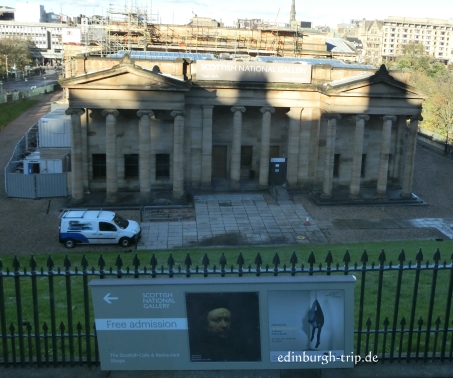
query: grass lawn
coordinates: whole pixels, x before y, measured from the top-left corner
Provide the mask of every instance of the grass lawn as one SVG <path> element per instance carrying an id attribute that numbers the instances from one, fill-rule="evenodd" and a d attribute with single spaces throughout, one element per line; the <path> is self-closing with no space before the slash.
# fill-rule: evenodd
<path id="1" fill-rule="evenodd" d="M 27 110 L 34 106 L 40 99 L 32 99 L 28 98 L 26 99 L 22 99 L 19 101 L 11 103 L 4 103 L 0 104 L 0 130 L 1 130 Z"/>

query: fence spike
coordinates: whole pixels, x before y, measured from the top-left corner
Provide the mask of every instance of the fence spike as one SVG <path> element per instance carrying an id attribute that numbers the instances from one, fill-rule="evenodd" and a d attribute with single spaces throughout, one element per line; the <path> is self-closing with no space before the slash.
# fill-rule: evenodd
<path id="1" fill-rule="evenodd" d="M 79 320 L 76 326 L 76 328 L 78 332 L 82 332 L 83 328 L 81 323 Z"/>
<path id="2" fill-rule="evenodd" d="M 67 273 L 69 272 L 71 267 L 71 263 L 68 255 L 66 254 L 64 261 L 64 266 Z"/>
<path id="3" fill-rule="evenodd" d="M 388 317 L 385 318 L 383 323 L 385 327 L 388 327 L 390 323 L 388 319 Z"/>
<path id="4" fill-rule="evenodd" d="M 439 328 L 441 323 L 441 320 L 439 316 L 438 316 L 435 322 L 436 328 Z"/>
<path id="5" fill-rule="evenodd" d="M 368 317 L 366 323 L 367 328 L 371 327 L 372 326 L 372 322 L 370 317 Z"/>
<path id="6" fill-rule="evenodd" d="M 208 268 L 209 264 L 209 259 L 207 255 L 207 253 L 205 253 L 203 257 L 202 263 L 205 270 Z"/>
<path id="7" fill-rule="evenodd" d="M 438 247 L 433 257 L 433 259 L 435 263 L 436 266 L 438 266 L 438 263 L 441 258 L 440 251 Z"/>
<path id="8" fill-rule="evenodd" d="M 0 258 L 0 273 L 3 269 L 3 262 Z"/>
<path id="9" fill-rule="evenodd" d="M 191 264 L 192 266 L 192 261 L 190 256 L 188 252 L 185 259 L 185 265 L 187 270 L 190 270 Z"/>
<path id="10" fill-rule="evenodd" d="M 274 265 L 275 268 L 279 268 L 278 267 L 280 263 L 280 259 L 278 253 L 276 252 L 273 258 L 273 261 L 272 261 Z"/>
<path id="11" fill-rule="evenodd" d="M 133 260 L 133 263 L 135 271 L 137 271 L 140 266 L 140 260 L 137 253 L 136 253 Z"/>
<path id="12" fill-rule="evenodd" d="M 221 266 L 221 268 L 223 271 L 225 267 L 227 263 L 227 262 L 224 252 L 223 251 L 219 262 Z"/>
<path id="13" fill-rule="evenodd" d="M 403 316 L 400 322 L 400 325 L 403 327 L 405 327 L 406 323 L 405 317 Z"/>
<path id="14" fill-rule="evenodd" d="M 418 325 L 421 327 L 423 324 L 423 320 L 421 315 L 418 321 Z"/>
<path id="15" fill-rule="evenodd" d="M 261 252 L 258 252 L 256 257 L 255 260 L 255 264 L 257 265 L 257 269 L 259 269 L 259 267 L 260 267 L 262 263 L 262 259 L 260 253 Z"/>
<path id="16" fill-rule="evenodd" d="M 343 261 L 347 267 L 351 260 L 350 254 L 348 249 L 347 249 L 345 254 L 343 258 Z"/>
<path id="17" fill-rule="evenodd" d="M 314 263 L 315 264 L 316 261 L 315 260 L 314 252 L 312 250 L 309 256 L 308 261 L 308 262 L 310 265 L 311 267 Z"/>
<path id="18" fill-rule="evenodd" d="M 366 263 L 368 262 L 368 255 L 366 250 L 366 248 L 362 254 L 361 258 L 362 266 L 365 267 L 366 267 Z"/>
<path id="19" fill-rule="evenodd" d="M 330 267 L 330 266 L 333 262 L 333 257 L 330 250 L 329 250 L 325 261 L 328 267 Z"/>
<path id="20" fill-rule="evenodd" d="M 175 262 L 171 252 L 170 251 L 169 259 L 168 257 L 167 263 L 170 269 L 171 271 L 172 269 L 175 264 Z"/>
<path id="21" fill-rule="evenodd" d="M 384 249 L 382 249 L 380 254 L 379 257 L 379 262 L 381 267 L 385 266 L 384 265 L 385 260 L 386 262 L 386 257 Z"/>
<path id="22" fill-rule="evenodd" d="M 152 270 L 156 270 L 155 269 L 158 264 L 157 258 L 155 257 L 155 253 L 153 252 L 150 262 L 150 264 L 152 268 Z"/>
<path id="23" fill-rule="evenodd" d="M 17 255 L 15 255 L 13 261 L 13 268 L 15 273 L 19 273 L 20 265 L 20 263 L 18 259 Z"/>
<path id="24" fill-rule="evenodd" d="M 81 262 L 81 265 L 83 269 L 83 271 L 87 271 L 87 269 L 89 265 L 88 261 L 85 254 L 83 254 Z"/>
<path id="25" fill-rule="evenodd" d="M 59 327 L 61 332 L 64 333 L 65 329 L 66 329 L 64 324 L 63 321 L 61 321 L 60 326 L 61 327 Z"/>
<path id="26" fill-rule="evenodd" d="M 295 251 L 293 251 L 293 253 L 290 259 L 290 262 L 292 266 L 292 268 L 295 268 L 295 264 L 296 265 L 298 261 L 297 256 Z"/>
<path id="27" fill-rule="evenodd" d="M 239 267 L 239 269 L 242 269 L 242 267 L 245 263 L 242 253 L 243 252 L 240 252 L 237 260 L 237 263 Z"/>
<path id="28" fill-rule="evenodd" d="M 116 266 L 117 266 L 117 270 L 121 270 L 122 266 L 123 266 L 123 262 L 121 257 L 119 253 L 115 262 Z"/>
<path id="29" fill-rule="evenodd" d="M 37 263 L 33 255 L 31 257 L 30 263 L 31 271 L 32 273 L 36 272 Z"/>
<path id="30" fill-rule="evenodd" d="M 420 247 L 419 251 L 416 256 L 417 266 L 421 266 L 421 262 L 423 261 L 423 255 L 422 250 Z"/>
<path id="31" fill-rule="evenodd" d="M 98 260 L 98 265 L 100 269 L 100 271 L 103 271 L 105 268 L 105 261 L 102 255 L 103 254 L 101 254 Z"/>
<path id="32" fill-rule="evenodd" d="M 404 249 L 402 249 L 400 255 L 399 254 L 398 259 L 399 261 L 401 266 L 402 266 L 405 260 L 405 254 Z"/>

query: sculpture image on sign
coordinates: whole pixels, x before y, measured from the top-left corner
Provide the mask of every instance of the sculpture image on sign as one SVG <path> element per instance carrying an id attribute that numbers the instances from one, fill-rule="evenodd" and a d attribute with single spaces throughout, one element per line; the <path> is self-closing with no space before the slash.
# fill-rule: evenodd
<path id="1" fill-rule="evenodd" d="M 211 361 L 261 361 L 261 356 L 259 310 L 259 296 L 257 292 L 243 293 L 186 293 L 186 303 L 189 334 L 190 357 L 192 362 Z"/>
<path id="2" fill-rule="evenodd" d="M 269 291 L 268 296 L 270 347 L 271 362 L 281 362 L 282 356 L 290 355 L 296 359 L 302 356 L 310 356 L 314 358 L 328 354 L 339 356 L 344 355 L 344 290 L 299 290 L 295 291 Z"/>

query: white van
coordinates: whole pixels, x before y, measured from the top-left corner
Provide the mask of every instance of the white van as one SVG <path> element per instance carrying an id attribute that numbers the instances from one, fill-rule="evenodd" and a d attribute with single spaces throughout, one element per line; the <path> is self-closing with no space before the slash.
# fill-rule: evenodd
<path id="1" fill-rule="evenodd" d="M 141 236 L 141 231 L 140 226 L 136 221 L 124 219 L 119 215 L 112 211 L 80 209 L 75 210 L 69 209 L 63 211 L 60 216 L 59 237 L 59 242 L 64 244 L 66 248 L 72 248 L 79 244 L 119 244 L 124 247 L 128 247 L 133 243 L 137 243 Z"/>

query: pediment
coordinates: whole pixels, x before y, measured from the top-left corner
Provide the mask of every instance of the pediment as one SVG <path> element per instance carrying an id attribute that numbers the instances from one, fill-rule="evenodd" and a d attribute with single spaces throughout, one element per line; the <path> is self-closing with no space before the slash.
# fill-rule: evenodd
<path id="1" fill-rule="evenodd" d="M 360 96 L 397 98 L 410 97 L 424 98 L 425 94 L 411 86 L 397 80 L 390 75 L 384 66 L 382 66 L 374 75 L 368 74 L 364 74 L 350 77 L 328 83 L 323 90 L 324 93 L 331 96 L 349 96 L 353 97 Z"/>
<path id="2" fill-rule="evenodd" d="M 137 65 L 128 58 L 122 60 L 119 64 L 109 69 L 88 73 L 84 75 L 73 77 L 59 81 L 62 87 L 74 89 L 109 89 L 149 90 L 172 91 L 188 91 L 191 85 L 190 82 L 184 81 L 171 77 L 167 76 L 156 70 L 145 69 Z"/>

